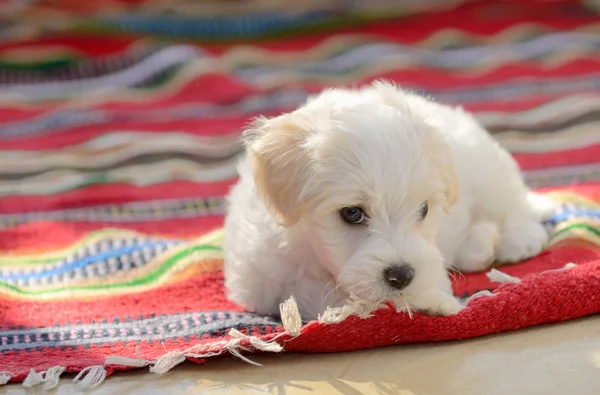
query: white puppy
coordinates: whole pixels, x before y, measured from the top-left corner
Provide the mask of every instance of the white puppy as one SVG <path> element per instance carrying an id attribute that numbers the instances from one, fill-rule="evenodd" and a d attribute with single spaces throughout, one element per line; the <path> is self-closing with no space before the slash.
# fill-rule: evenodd
<path id="1" fill-rule="evenodd" d="M 277 314 L 279 304 L 293 295 L 304 318 L 315 318 L 328 306 L 340 306 L 351 295 L 371 301 L 402 301 L 418 311 L 436 315 L 456 314 L 462 307 L 452 294 L 447 268 L 454 266 L 463 271 L 481 271 L 495 261 L 516 262 L 538 254 L 547 242 L 548 234 L 539 221 L 552 209 L 552 203 L 527 189 L 514 159 L 491 138 L 475 119 L 461 109 L 441 105 L 383 82 L 378 82 L 359 90 L 331 89 L 311 98 L 299 110 L 270 119 L 259 118 L 242 138 L 248 153 L 239 166 L 240 179 L 229 195 L 229 210 L 225 225 L 225 284 L 230 299 L 259 314 Z"/>

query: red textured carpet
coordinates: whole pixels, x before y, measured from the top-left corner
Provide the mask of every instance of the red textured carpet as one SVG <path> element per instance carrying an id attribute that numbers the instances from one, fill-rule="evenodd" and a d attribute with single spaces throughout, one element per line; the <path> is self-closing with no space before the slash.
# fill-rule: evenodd
<path id="1" fill-rule="evenodd" d="M 197 362 L 224 352 L 247 355 L 255 350 L 313 352 L 334 352 L 408 343 L 463 339 L 594 314 L 600 311 L 600 137 L 597 126 L 600 116 L 600 16 L 576 1 L 463 2 L 454 9 L 410 15 L 406 6 L 390 5 L 394 19 L 375 22 L 366 17 L 364 5 L 355 10 L 317 11 L 292 17 L 280 10 L 269 21 L 253 11 L 245 22 L 199 14 L 180 19 L 150 18 L 143 12 L 146 1 L 131 2 L 113 18 L 94 18 L 102 13 L 57 1 L 36 3 L 23 10 L 29 31 L 10 19 L 0 45 L 0 383 L 11 381 L 51 388 L 62 372 L 84 372 L 77 380 L 86 388 L 96 385 L 115 370 L 143 367 L 165 372 L 187 358 Z M 514 277 L 514 283 L 493 284 L 484 273 L 456 277 L 455 293 L 464 299 L 485 290 L 458 316 L 443 318 L 378 309 L 368 320 L 352 316 L 339 323 L 309 322 L 296 334 L 294 324 L 245 312 L 224 298 L 220 244 L 225 194 L 236 179 L 235 165 L 241 152 L 236 138 L 251 115 L 277 113 L 296 107 L 309 94 L 330 85 L 366 82 L 379 77 L 392 79 L 404 86 L 469 109 L 517 159 L 530 186 L 547 192 L 563 205 L 547 225 L 552 233 L 549 249 L 531 261 L 499 270 Z M 44 14 L 69 11 L 74 23 L 60 32 L 46 33 Z M 366 23 L 355 25 L 358 14 Z"/>

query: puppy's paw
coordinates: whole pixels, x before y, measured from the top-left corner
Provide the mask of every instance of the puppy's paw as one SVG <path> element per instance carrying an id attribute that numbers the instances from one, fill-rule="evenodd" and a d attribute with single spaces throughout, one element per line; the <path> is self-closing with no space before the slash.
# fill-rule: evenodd
<path id="1" fill-rule="evenodd" d="M 541 223 L 532 221 L 517 221 L 507 223 L 503 228 L 499 247 L 497 253 L 497 260 L 501 263 L 516 263 L 532 257 L 540 253 L 547 244 L 549 235 L 547 231 Z"/>
<path id="2" fill-rule="evenodd" d="M 529 207 L 531 211 L 536 217 L 539 221 L 543 221 L 551 218 L 553 214 L 557 211 L 560 205 L 555 201 L 551 199 L 546 196 L 538 194 L 534 192 L 529 192 L 526 199 Z"/>
<path id="3" fill-rule="evenodd" d="M 448 316 L 457 314 L 465 307 L 452 295 L 437 290 L 423 294 L 418 297 L 411 298 L 407 301 L 412 308 L 427 315 L 436 316 Z"/>
<path id="4" fill-rule="evenodd" d="M 500 238 L 499 230 L 496 223 L 484 221 L 474 223 L 470 228 L 468 236 L 465 239 L 460 248 L 455 264 L 457 268 L 464 272 L 473 272 L 482 271 L 488 268 L 495 260 L 495 251 Z"/>
<path id="5" fill-rule="evenodd" d="M 439 301 L 435 307 L 425 310 L 425 314 L 435 316 L 445 316 L 456 315 L 465 308 L 457 299 L 453 297 L 449 297 L 449 298 Z"/>

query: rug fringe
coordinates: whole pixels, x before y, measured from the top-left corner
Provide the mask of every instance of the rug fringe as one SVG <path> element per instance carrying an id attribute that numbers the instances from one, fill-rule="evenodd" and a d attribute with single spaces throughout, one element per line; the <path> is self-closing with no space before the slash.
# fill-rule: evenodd
<path id="1" fill-rule="evenodd" d="M 521 280 L 517 277 L 512 276 L 496 269 L 491 269 L 486 275 L 490 281 L 497 283 L 520 283 Z M 575 263 L 571 262 L 565 265 L 564 267 L 556 269 L 551 269 L 543 272 L 551 272 L 568 270 L 573 268 L 577 266 Z M 475 296 L 474 294 L 471 298 Z"/>
<path id="2" fill-rule="evenodd" d="M 209 344 L 193 346 L 185 350 L 174 350 L 166 353 L 153 361 L 117 356 L 108 356 L 105 360 L 105 365 L 114 365 L 138 367 L 150 366 L 150 372 L 158 374 L 166 373 L 183 362 L 188 358 L 203 359 L 221 354 L 226 351 L 250 364 L 261 366 L 261 365 L 245 356 L 242 352 L 251 352 L 255 350 L 277 353 L 283 351 L 283 347 L 275 341 L 283 336 L 289 335 L 293 338 L 300 335 L 302 326 L 302 319 L 295 299 L 291 297 L 280 305 L 280 313 L 284 329 L 283 332 L 268 340 L 263 340 L 256 336 L 247 335 L 234 328 L 229 331 L 230 340 L 217 341 Z M 248 344 L 248 347 L 243 344 Z"/>
<path id="3" fill-rule="evenodd" d="M 43 381 L 43 376 L 39 373 L 37 373 L 34 369 L 30 369 L 29 373 L 23 382 L 22 386 L 29 388 L 42 383 Z"/>
<path id="4" fill-rule="evenodd" d="M 79 386 L 83 389 L 93 389 L 97 387 L 103 383 L 106 378 L 107 373 L 103 365 L 95 365 L 83 369 L 79 373 L 73 380 Z"/>
<path id="5" fill-rule="evenodd" d="M 23 382 L 22 385 L 27 388 L 43 384 L 43 388 L 47 390 L 55 387 L 59 384 L 60 376 L 65 372 L 66 368 L 63 366 L 54 366 L 45 371 L 37 372 L 32 368 L 29 373 Z"/>
<path id="6" fill-rule="evenodd" d="M 499 283 L 519 283 L 520 279 L 495 269 L 493 269 L 486 274 L 489 279 L 494 282 Z M 493 297 L 497 294 L 487 290 L 483 290 L 474 294 L 468 298 L 465 302 L 466 307 L 474 299 L 482 297 Z M 568 270 L 573 268 L 577 266 L 576 264 L 571 262 L 572 263 L 567 263 L 564 267 L 556 269 L 547 270 L 547 272 L 551 272 Z"/>
<path id="7" fill-rule="evenodd" d="M 183 351 L 171 351 L 158 358 L 150 367 L 150 372 L 158 374 L 162 374 L 166 373 L 189 358 L 202 359 L 219 355 L 226 351 L 248 363 L 258 366 L 262 365 L 250 359 L 242 354 L 243 351 L 251 353 L 252 349 L 268 352 L 279 352 L 283 351 L 283 347 L 275 341 L 282 336 L 289 333 L 283 332 L 268 341 L 262 340 L 255 336 L 246 335 L 233 327 L 228 333 L 233 339 L 226 341 L 220 341 L 204 345 L 195 346 Z M 249 343 L 252 348 L 244 346 L 243 342 Z"/>
<path id="8" fill-rule="evenodd" d="M 186 360 L 186 356 L 184 352 L 178 351 L 171 351 L 158 358 L 150 368 L 150 372 L 158 374 L 163 374 L 169 371 L 173 368 Z"/>
<path id="9" fill-rule="evenodd" d="M 500 271 L 496 269 L 491 269 L 491 271 L 487 273 L 486 274 L 486 275 L 490 281 L 503 284 L 506 283 L 520 283 L 521 280 L 518 278 L 505 273 Z"/>
<path id="10" fill-rule="evenodd" d="M 51 389 L 57 386 L 60 380 L 60 376 L 65 372 L 66 368 L 63 366 L 57 366 L 50 368 L 45 372 L 44 376 L 44 380 L 43 389 Z"/>
<path id="11" fill-rule="evenodd" d="M 280 314 L 285 331 L 292 337 L 296 337 L 300 335 L 300 331 L 302 326 L 302 321 L 300 313 L 295 299 L 292 295 L 288 300 L 280 304 Z"/>
<path id="12" fill-rule="evenodd" d="M 119 356 L 107 356 L 105 360 L 105 365 L 115 365 L 133 367 L 144 367 L 150 365 L 152 361 L 147 361 L 143 359 L 138 359 Z"/>
<path id="13" fill-rule="evenodd" d="M 413 312 L 410 306 L 406 300 L 405 299 L 401 299 L 401 301 L 398 301 L 394 302 L 394 307 L 395 305 L 396 312 L 406 312 L 411 320 L 412 318 L 413 320 Z"/>
<path id="14" fill-rule="evenodd" d="M 477 292 L 469 297 L 469 298 L 465 300 L 465 306 L 468 306 L 471 301 L 482 297 L 494 297 L 498 294 L 496 294 L 488 290 L 483 290 L 478 292 Z"/>
<path id="15" fill-rule="evenodd" d="M 374 311 L 384 308 L 388 308 L 386 304 L 380 303 L 375 303 L 361 299 L 355 296 L 350 296 L 350 302 L 341 307 L 328 307 L 323 314 L 319 315 L 318 320 L 320 322 L 327 325 L 339 323 L 343 321 L 353 314 L 364 319 L 370 317 Z M 395 304 L 397 311 L 403 311 L 404 309 L 403 305 Z"/>
<path id="16" fill-rule="evenodd" d="M 12 373 L 11 373 L 7 371 L 0 371 L 0 385 L 4 385 L 8 383 L 12 377 Z"/>

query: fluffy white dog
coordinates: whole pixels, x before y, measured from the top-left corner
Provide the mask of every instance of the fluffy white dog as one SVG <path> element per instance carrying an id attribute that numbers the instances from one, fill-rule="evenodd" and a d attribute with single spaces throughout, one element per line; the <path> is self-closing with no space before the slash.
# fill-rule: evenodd
<path id="1" fill-rule="evenodd" d="M 230 193 L 228 214 L 225 224 L 225 284 L 230 299 L 259 314 L 277 314 L 280 303 L 294 295 L 303 318 L 315 318 L 328 306 L 341 306 L 352 295 L 368 301 L 401 301 L 416 310 L 433 315 L 452 315 L 464 308 L 453 295 L 447 269 L 453 267 L 468 272 L 485 270 L 494 262 L 516 262 L 538 254 L 547 243 L 548 235 L 540 220 L 552 210 L 552 203 L 527 189 L 514 159 L 491 138 L 472 116 L 460 109 L 438 104 L 384 82 L 377 82 L 358 90 L 331 89 L 311 98 L 298 110 L 270 119 L 258 118 L 242 136 L 248 154 L 239 166 L 240 180 Z"/>

